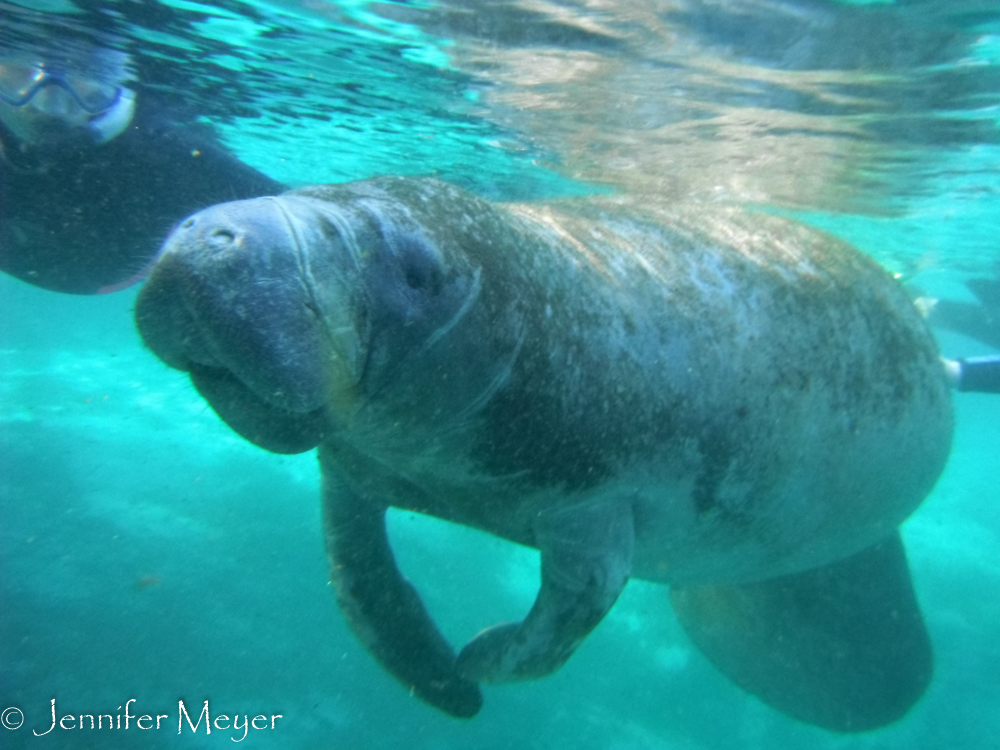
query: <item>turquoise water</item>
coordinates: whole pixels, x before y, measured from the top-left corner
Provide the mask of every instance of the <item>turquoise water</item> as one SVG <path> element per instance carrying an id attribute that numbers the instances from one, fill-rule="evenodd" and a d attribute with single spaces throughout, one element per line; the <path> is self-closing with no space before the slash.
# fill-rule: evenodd
<path id="1" fill-rule="evenodd" d="M 937 672 L 928 693 L 906 718 L 889 728 L 858 736 L 836 736 L 783 717 L 730 685 L 692 648 L 677 626 L 662 588 L 635 581 L 567 666 L 544 681 L 486 689 L 486 708 L 469 723 L 449 719 L 411 698 L 380 670 L 347 630 L 328 586 L 313 456 L 279 457 L 254 448 L 227 430 L 180 374 L 169 370 L 142 347 L 131 321 L 135 290 L 88 299 L 57 295 L 2 277 L 0 284 L 0 705 L 22 707 L 27 723 L 17 732 L 0 729 L 0 747 L 193 748 L 228 746 L 233 731 L 113 730 L 29 736 L 28 728 L 48 729 L 49 700 L 57 698 L 59 713 L 117 713 L 131 697 L 133 712 L 176 715 L 178 698 L 197 709 L 208 699 L 213 713 L 283 715 L 275 730 L 250 730 L 245 743 L 265 748 L 544 748 L 701 750 L 711 748 L 991 748 L 1000 736 L 1000 484 L 1000 398 L 956 395 L 957 427 L 951 462 L 933 494 L 903 528 L 914 579 L 935 647 Z M 383 174 L 434 174 L 496 199 L 533 199 L 598 191 L 647 191 L 693 201 L 742 204 L 798 216 L 849 239 L 927 296 L 973 302 L 966 280 L 1000 275 L 997 241 L 1000 206 L 1000 10 L 980 2 L 632 2 L 625 8 L 587 3 L 182 2 L 78 4 L 53 0 L 44 33 L 108 40 L 134 54 L 143 86 L 214 125 L 238 156 L 291 186 Z M 488 623 L 520 617 L 533 600 L 538 574 L 536 553 L 434 520 L 394 512 L 390 530 L 399 559 L 452 643 L 463 643 Z M 986 344 L 940 329 L 941 349 L 952 357 L 991 352 Z M 30 39 L 41 27 L 9 23 L 0 33 Z"/>

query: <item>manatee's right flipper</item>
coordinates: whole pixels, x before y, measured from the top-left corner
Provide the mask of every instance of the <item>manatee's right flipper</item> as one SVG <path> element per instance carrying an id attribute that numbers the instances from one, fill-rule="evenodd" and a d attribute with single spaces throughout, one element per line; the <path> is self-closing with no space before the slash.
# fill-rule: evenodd
<path id="1" fill-rule="evenodd" d="M 475 716 L 483 703 L 477 684 L 459 676 L 455 668 L 456 656 L 427 613 L 417 593 L 399 572 L 389 545 L 385 524 L 385 510 L 360 498 L 342 482 L 322 455 L 323 469 L 323 509 L 326 546 L 331 564 L 331 576 L 340 606 L 352 630 L 383 667 L 421 699 L 454 716 L 464 718 Z"/>
<path id="2" fill-rule="evenodd" d="M 701 651 L 731 680 L 775 708 L 798 719 L 835 731 L 848 732 L 874 729 L 899 719 L 919 699 L 930 681 L 933 669 L 930 643 L 914 595 L 902 543 L 897 535 L 845 560 L 815 570 L 758 583 L 741 585 L 679 587 L 672 590 L 672 601 L 682 626 Z"/>

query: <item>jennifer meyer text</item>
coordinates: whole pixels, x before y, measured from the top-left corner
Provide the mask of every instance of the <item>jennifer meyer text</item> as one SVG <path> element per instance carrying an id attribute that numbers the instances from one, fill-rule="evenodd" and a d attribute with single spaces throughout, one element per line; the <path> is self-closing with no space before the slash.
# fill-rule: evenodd
<path id="1" fill-rule="evenodd" d="M 50 700 L 50 719 L 46 725 L 32 729 L 33 735 L 41 737 L 54 732 L 103 729 L 122 730 L 159 730 L 163 728 L 172 728 L 176 716 L 177 733 L 203 731 L 209 735 L 213 732 L 230 732 L 232 741 L 239 742 L 246 738 L 249 730 L 275 729 L 277 721 L 282 718 L 282 714 L 256 715 L 251 719 L 248 714 L 241 715 L 213 714 L 210 710 L 209 701 L 205 700 L 200 710 L 193 708 L 189 710 L 184 701 L 179 699 L 176 713 L 152 714 L 140 714 L 137 708 L 132 712 L 136 699 L 129 699 L 124 706 L 118 706 L 116 714 L 67 714 L 57 719 L 56 699 Z M 24 722 L 24 714 L 18 707 L 9 707 L 0 714 L 0 723 L 5 730 L 18 730 Z"/>

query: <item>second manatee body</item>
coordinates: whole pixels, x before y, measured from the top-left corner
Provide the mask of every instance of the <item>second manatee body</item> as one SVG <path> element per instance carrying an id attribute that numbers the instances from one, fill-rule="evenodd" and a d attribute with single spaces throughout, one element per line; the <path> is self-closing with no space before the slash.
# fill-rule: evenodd
<path id="1" fill-rule="evenodd" d="M 878 265 L 833 237 L 773 216 L 725 210 L 666 208 L 611 197 L 543 205 L 495 205 L 434 180 L 382 178 L 215 206 L 191 217 L 174 232 L 139 300 L 136 318 L 145 341 L 166 363 L 186 371 L 217 412 L 245 438 L 278 453 L 320 448 L 327 543 L 340 604 L 356 633 L 383 665 L 418 696 L 457 716 L 473 715 L 482 703 L 477 683 L 535 678 L 557 669 L 610 608 L 630 576 L 669 584 L 680 620 L 698 647 L 730 678 L 782 711 L 833 730 L 853 731 L 882 725 L 901 716 L 922 693 L 931 675 L 930 651 L 896 529 L 930 491 L 948 456 L 952 422 L 950 398 L 935 344 L 906 295 Z M 394 564 L 385 533 L 384 512 L 392 505 L 475 527 L 542 551 L 542 579 L 538 599 L 524 621 L 486 629 L 455 656 Z"/>

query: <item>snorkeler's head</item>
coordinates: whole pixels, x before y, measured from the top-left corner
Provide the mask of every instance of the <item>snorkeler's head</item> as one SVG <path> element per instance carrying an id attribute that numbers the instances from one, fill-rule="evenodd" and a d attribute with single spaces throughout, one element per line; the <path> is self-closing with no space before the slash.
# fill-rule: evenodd
<path id="1" fill-rule="evenodd" d="M 83 140 L 96 144 L 105 143 L 120 134 L 128 125 L 134 113 L 135 93 L 124 84 L 129 80 L 127 54 L 114 50 L 93 47 L 84 54 L 50 56 L 36 55 L 0 56 L 0 123 L 25 146 L 42 149 L 59 147 L 64 144 Z"/>

